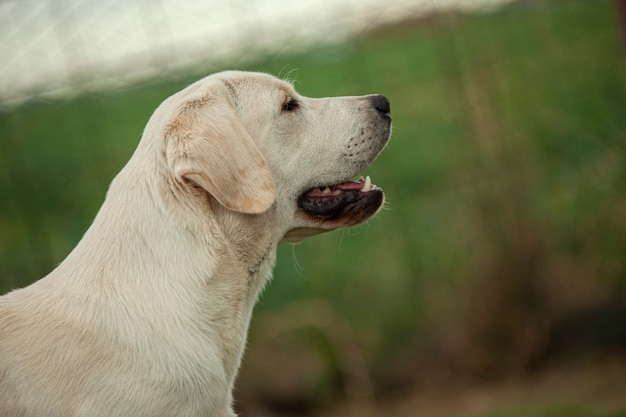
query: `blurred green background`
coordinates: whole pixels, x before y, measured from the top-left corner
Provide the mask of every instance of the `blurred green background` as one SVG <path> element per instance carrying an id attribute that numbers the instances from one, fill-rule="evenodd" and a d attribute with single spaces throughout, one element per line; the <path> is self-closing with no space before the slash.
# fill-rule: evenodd
<path id="1" fill-rule="evenodd" d="M 624 50 L 616 2 L 607 0 L 518 1 L 496 12 L 483 14 L 440 13 L 364 32 L 342 43 L 318 45 L 298 53 L 269 55 L 238 68 L 294 77 L 298 91 L 312 97 L 381 93 L 391 98 L 394 132 L 388 148 L 366 173 L 387 192 L 387 208 L 364 226 L 312 238 L 298 245 L 281 245 L 274 280 L 257 306 L 236 395 L 238 408 L 247 416 L 626 416 L 626 95 Z M 80 95 L 70 100 L 35 101 L 0 114 L 0 293 L 28 284 L 48 273 L 75 246 L 102 203 L 108 184 L 129 158 L 153 109 L 165 98 L 200 77 L 190 73 L 105 93 Z"/>

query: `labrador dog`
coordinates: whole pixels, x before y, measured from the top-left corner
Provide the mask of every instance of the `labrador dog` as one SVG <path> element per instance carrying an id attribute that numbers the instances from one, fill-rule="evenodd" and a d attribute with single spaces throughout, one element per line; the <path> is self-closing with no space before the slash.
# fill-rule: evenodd
<path id="1" fill-rule="evenodd" d="M 354 179 L 384 149 L 391 132 L 390 103 L 383 95 L 313 99 L 299 95 L 290 84 L 265 74 L 230 71 L 214 74 L 197 82 L 165 100 L 151 116 L 135 153 L 111 184 L 105 200 L 89 230 L 68 257 L 46 277 L 29 286 L 0 297 L 0 417 L 80 417 L 180 417 L 191 416 L 232 417 L 232 390 L 244 347 L 253 306 L 263 286 L 270 280 L 278 243 L 296 241 L 329 230 L 360 224 L 373 216 L 384 203 L 384 192 L 367 178 Z"/>

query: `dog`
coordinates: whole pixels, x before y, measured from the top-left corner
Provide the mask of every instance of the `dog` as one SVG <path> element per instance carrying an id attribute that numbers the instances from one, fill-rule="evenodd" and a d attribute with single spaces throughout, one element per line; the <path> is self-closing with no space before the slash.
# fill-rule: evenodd
<path id="1" fill-rule="evenodd" d="M 232 390 L 240 362 L 255 301 L 271 276 L 279 242 L 295 242 L 319 233 L 362 223 L 374 216 L 384 204 L 384 192 L 367 178 L 354 179 L 381 153 L 391 135 L 390 101 L 382 95 L 312 99 L 299 95 L 290 83 L 266 74 L 231 71 L 212 74 L 166 99 L 151 116 L 135 152 L 111 184 L 103 204 L 89 229 L 71 253 L 47 276 L 29 286 L 0 296 L 0 417 L 125 417 L 186 416 L 233 417 Z"/>

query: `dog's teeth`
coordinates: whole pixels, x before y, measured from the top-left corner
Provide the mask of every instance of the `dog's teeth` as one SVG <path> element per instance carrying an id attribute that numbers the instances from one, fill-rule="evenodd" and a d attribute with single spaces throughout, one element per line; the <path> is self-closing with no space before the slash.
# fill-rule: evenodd
<path id="1" fill-rule="evenodd" d="M 359 190 L 362 192 L 367 192 L 372 190 L 373 189 L 370 177 L 368 176 L 367 176 L 364 181 L 364 183 L 361 189 Z"/>
<path id="2" fill-rule="evenodd" d="M 326 186 L 322 192 L 325 193 L 329 193 L 333 192 L 331 190 L 327 185 L 327 188 Z"/>

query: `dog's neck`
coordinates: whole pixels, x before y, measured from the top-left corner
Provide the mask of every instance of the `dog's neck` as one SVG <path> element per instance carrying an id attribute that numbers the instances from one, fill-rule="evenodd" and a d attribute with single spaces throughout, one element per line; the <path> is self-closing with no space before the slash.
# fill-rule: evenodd
<path id="1" fill-rule="evenodd" d="M 267 235 L 258 224 L 259 219 L 206 205 L 210 199 L 206 199 L 204 204 L 181 206 L 179 199 L 171 193 L 172 185 L 166 191 L 154 189 L 154 181 L 139 182 L 138 178 L 150 178 L 145 175 L 137 175 L 127 166 L 119 175 L 124 181 L 114 180 L 103 205 L 90 228 L 75 249 L 51 275 L 58 273 L 69 276 L 91 297 L 104 296 L 93 292 L 107 287 L 107 299 L 113 309 L 120 304 L 129 314 L 128 322 L 138 321 L 137 326 L 143 326 L 153 318 L 140 311 L 133 311 L 134 307 L 149 305 L 161 311 L 159 321 L 171 320 L 170 337 L 189 338 L 200 339 L 207 334 L 205 329 L 218 334 L 221 345 L 207 348 L 218 350 L 223 363 L 225 373 L 233 382 L 240 361 L 254 305 L 265 283 L 270 279 L 276 255 L 276 247 L 280 238 Z M 169 204 L 177 204 L 178 212 L 174 213 Z"/>
<path id="2" fill-rule="evenodd" d="M 219 204 L 203 190 L 194 189 L 185 184 L 178 183 L 171 178 L 141 182 L 140 178 L 151 178 L 144 173 L 140 175 L 133 171 L 139 168 L 129 163 L 117 176 L 125 177 L 124 181 L 114 180 L 104 203 L 90 228 L 75 250 L 98 255 L 92 264 L 106 266 L 97 276 L 107 279 L 134 281 L 163 279 L 165 284 L 181 288 L 186 285 L 212 285 L 212 280 L 222 266 L 215 264 L 230 259 L 233 264 L 227 266 L 230 270 L 228 275 L 240 277 L 241 283 L 231 282 L 233 286 L 246 285 L 245 298 L 251 309 L 263 287 L 271 277 L 276 255 L 277 246 L 282 238 L 278 231 L 269 230 L 264 225 L 273 214 L 272 209 L 262 215 L 247 215 L 230 211 Z M 128 258 L 143 260 L 142 265 L 137 265 L 136 272 Z M 145 267 L 153 267 L 153 271 L 146 276 Z M 97 249 L 88 247 L 94 244 L 100 245 Z M 191 202 L 181 206 L 181 201 Z M 134 177 L 135 181 L 129 181 L 128 177 Z M 96 235 L 99 239 L 92 239 L 91 235 Z"/>
<path id="3" fill-rule="evenodd" d="M 214 223 L 219 232 L 215 233 L 222 240 L 224 245 L 230 248 L 240 263 L 246 270 L 249 282 L 253 290 L 257 286 L 262 287 L 268 279 L 274 263 L 277 246 L 282 237 L 277 230 L 268 230 L 265 224 L 272 224 L 273 220 L 268 218 L 274 216 L 274 207 L 270 208 L 268 212 L 258 215 L 250 215 L 234 212 L 223 207 L 214 199 L 208 197 L 207 202 Z"/>

